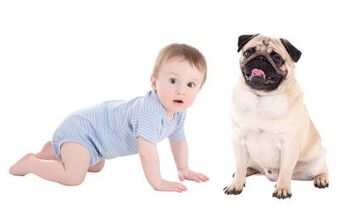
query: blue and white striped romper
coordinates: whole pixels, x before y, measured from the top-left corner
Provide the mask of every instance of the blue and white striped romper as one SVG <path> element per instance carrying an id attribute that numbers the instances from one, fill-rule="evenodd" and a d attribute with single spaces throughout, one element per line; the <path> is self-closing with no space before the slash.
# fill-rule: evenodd
<path id="1" fill-rule="evenodd" d="M 91 157 L 90 166 L 94 165 L 103 158 L 110 159 L 116 157 L 134 154 L 138 153 L 138 142 L 137 137 L 141 136 L 151 143 L 156 144 L 167 137 L 173 142 L 180 141 L 185 139 L 184 130 L 184 123 L 187 112 L 176 112 L 171 123 L 167 119 L 165 109 L 161 104 L 155 91 L 150 91 L 144 96 L 138 97 L 129 101 L 108 101 L 73 113 L 65 119 L 55 132 L 53 136 L 53 144 L 57 157 L 61 160 L 60 149 L 63 143 L 70 142 L 75 142 L 87 148 L 90 152 Z"/>

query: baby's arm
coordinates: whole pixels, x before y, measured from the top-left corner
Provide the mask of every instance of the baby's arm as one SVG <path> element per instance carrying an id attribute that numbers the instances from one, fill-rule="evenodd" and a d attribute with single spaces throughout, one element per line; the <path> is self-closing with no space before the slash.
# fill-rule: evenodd
<path id="1" fill-rule="evenodd" d="M 171 182 L 163 180 L 160 173 L 160 165 L 158 153 L 155 145 L 149 142 L 141 137 L 138 137 L 139 145 L 139 152 L 142 165 L 145 175 L 148 181 L 153 188 L 158 191 L 174 191 L 181 192 L 186 190 L 186 188 L 183 184 L 175 182 Z"/>
<path id="2" fill-rule="evenodd" d="M 192 171 L 189 169 L 188 164 L 188 147 L 187 142 L 188 141 L 184 140 L 183 141 L 175 142 L 170 142 L 171 147 L 173 155 L 176 165 L 178 171 L 179 179 L 182 181 L 186 179 L 198 182 L 204 182 L 208 180 L 209 179 L 206 175 Z"/>

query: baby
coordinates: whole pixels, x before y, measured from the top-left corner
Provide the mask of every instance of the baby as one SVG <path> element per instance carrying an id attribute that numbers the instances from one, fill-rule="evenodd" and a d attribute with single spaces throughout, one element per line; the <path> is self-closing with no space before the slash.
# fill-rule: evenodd
<path id="1" fill-rule="evenodd" d="M 139 153 L 145 176 L 152 187 L 159 191 L 172 191 L 181 192 L 186 190 L 185 186 L 178 182 L 166 181 L 161 177 L 159 159 L 156 146 L 158 142 L 168 137 L 177 168 L 180 181 L 189 180 L 203 183 L 209 179 L 206 175 L 190 170 L 188 166 L 188 147 L 184 132 L 184 126 L 187 108 L 191 106 L 205 81 L 207 69 L 205 58 L 196 48 L 183 44 L 171 44 L 161 50 L 156 61 L 151 78 L 152 88 L 145 96 L 138 97 L 128 101 L 108 101 L 80 111 L 74 112 L 63 121 L 54 134 L 52 140 L 44 145 L 38 154 L 28 153 L 12 166 L 9 171 L 12 175 L 23 176 L 32 173 L 44 179 L 67 185 L 78 185 L 82 183 L 87 172 L 99 172 L 103 167 L 106 159 Z"/>

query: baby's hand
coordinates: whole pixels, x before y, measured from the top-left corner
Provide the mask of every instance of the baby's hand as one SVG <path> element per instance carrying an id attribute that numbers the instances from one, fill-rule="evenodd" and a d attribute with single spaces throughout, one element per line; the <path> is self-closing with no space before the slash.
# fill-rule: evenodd
<path id="1" fill-rule="evenodd" d="M 171 191 L 182 192 L 187 190 L 186 186 L 183 185 L 183 184 L 176 182 L 172 182 L 164 180 L 162 180 L 160 184 L 153 188 L 158 191 Z"/>
<path id="2" fill-rule="evenodd" d="M 205 182 L 209 180 L 209 178 L 205 175 L 201 173 L 199 173 L 192 171 L 187 168 L 185 168 L 178 171 L 179 180 L 180 179 L 181 181 L 185 180 L 189 180 L 197 182 Z"/>

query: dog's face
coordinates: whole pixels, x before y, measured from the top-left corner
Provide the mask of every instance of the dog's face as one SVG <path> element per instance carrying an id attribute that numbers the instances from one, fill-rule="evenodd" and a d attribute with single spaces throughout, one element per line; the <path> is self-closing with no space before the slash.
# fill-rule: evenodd
<path id="1" fill-rule="evenodd" d="M 242 50 L 240 61 L 240 65 L 244 80 L 248 86 L 255 90 L 260 90 L 266 92 L 273 91 L 279 88 L 279 87 L 287 77 L 290 74 L 294 74 L 294 62 L 298 61 L 301 55 L 301 52 L 285 39 L 280 39 L 268 37 L 261 35 L 243 35 L 239 37 L 238 46 L 238 52 Z"/>

